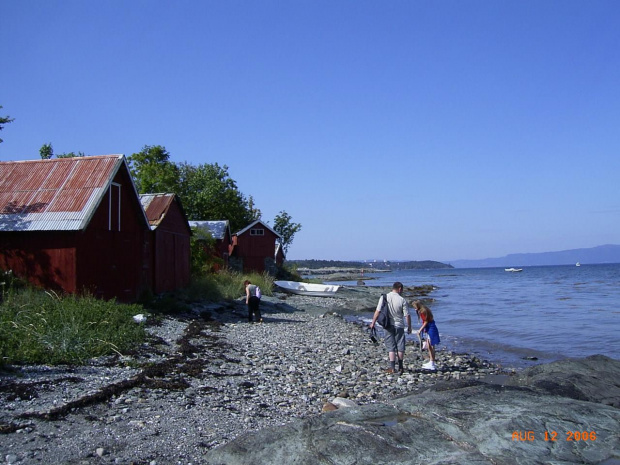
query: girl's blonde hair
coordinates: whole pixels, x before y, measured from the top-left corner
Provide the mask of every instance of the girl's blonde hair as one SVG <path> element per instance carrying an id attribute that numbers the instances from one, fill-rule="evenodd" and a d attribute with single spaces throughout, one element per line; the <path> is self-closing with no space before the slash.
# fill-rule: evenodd
<path id="1" fill-rule="evenodd" d="M 420 315 L 423 314 L 425 318 L 424 317 L 425 321 L 430 322 L 434 320 L 434 317 L 432 311 L 420 301 L 419 300 L 413 302 L 413 307 L 415 308 L 418 319 L 419 322 L 420 320 Z"/>

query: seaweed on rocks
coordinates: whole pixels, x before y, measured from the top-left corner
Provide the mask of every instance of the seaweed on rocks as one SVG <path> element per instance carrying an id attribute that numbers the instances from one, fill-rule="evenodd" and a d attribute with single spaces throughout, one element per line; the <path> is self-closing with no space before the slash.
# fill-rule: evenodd
<path id="1" fill-rule="evenodd" d="M 21 428 L 22 427 L 12 422 L 10 423 L 0 423 L 0 434 L 7 434 L 16 432 L 17 430 Z"/>
<path id="2" fill-rule="evenodd" d="M 23 395 L 8 398 L 12 391 L 0 393 L 0 426 L 15 445 L 12 450 L 24 464 L 43 456 L 47 463 L 92 463 L 96 447 L 103 448 L 106 462 L 129 463 L 203 463 L 204 452 L 250 432 L 321 414 L 323 404 L 335 396 L 342 396 L 359 405 L 386 401 L 457 376 L 465 378 L 479 376 L 478 370 L 469 365 L 469 357 L 437 352 L 443 368 L 432 374 L 420 369 L 423 360 L 418 351 L 407 349 L 404 375 L 388 377 L 384 372 L 387 353 L 370 342 L 361 326 L 348 322 L 337 313 L 346 310 L 352 300 L 375 300 L 374 295 L 355 291 L 340 299 L 289 297 L 285 304 L 276 296 L 264 298 L 261 307 L 265 324 L 247 324 L 247 310 L 242 301 L 224 304 L 216 308 L 215 304 L 197 304 L 195 313 L 161 319 L 158 325 L 148 327 L 151 335 L 134 355 L 102 358 L 81 367 L 24 367 L 20 376 L 10 375 L 5 381 L 22 383 Z M 485 373 L 494 369 L 480 364 Z"/>

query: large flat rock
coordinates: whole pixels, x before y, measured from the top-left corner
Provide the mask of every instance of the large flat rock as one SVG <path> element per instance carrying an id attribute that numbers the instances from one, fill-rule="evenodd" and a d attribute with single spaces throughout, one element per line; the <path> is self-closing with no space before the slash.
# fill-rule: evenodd
<path id="1" fill-rule="evenodd" d="M 569 360 L 531 368 L 513 377 L 496 378 L 488 382 L 469 381 L 440 384 L 422 393 L 401 398 L 388 403 L 341 409 L 306 420 L 295 421 L 281 427 L 261 430 L 237 439 L 208 453 L 205 458 L 208 464 L 265 464 L 269 463 L 304 464 L 491 464 L 584 463 L 612 465 L 620 464 L 620 411 L 617 407 L 620 388 L 620 362 L 600 355 L 577 360 Z"/>

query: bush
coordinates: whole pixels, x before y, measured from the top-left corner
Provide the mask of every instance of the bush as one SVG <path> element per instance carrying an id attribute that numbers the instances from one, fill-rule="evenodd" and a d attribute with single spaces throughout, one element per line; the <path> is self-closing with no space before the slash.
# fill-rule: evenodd
<path id="1" fill-rule="evenodd" d="M 144 340 L 146 334 L 143 326 L 133 322 L 133 316 L 144 311 L 140 305 L 124 305 L 111 301 L 99 300 L 91 296 L 68 296 L 60 297 L 52 293 L 30 288 L 26 289 L 8 294 L 0 307 L 0 360 L 5 364 L 16 363 L 70 364 L 82 363 L 91 358 L 114 353 L 120 354 L 134 348 Z"/>
<path id="2" fill-rule="evenodd" d="M 298 272 L 296 264 L 290 264 L 286 263 L 278 268 L 277 273 L 277 278 L 281 280 L 287 280 L 300 282 L 305 281 L 302 277 Z"/>
<path id="3" fill-rule="evenodd" d="M 255 273 L 245 274 L 234 271 L 227 270 L 192 278 L 190 286 L 179 293 L 179 297 L 192 301 L 206 300 L 210 301 L 235 300 L 245 295 L 245 290 L 243 284 L 244 280 L 249 280 L 260 287 L 263 295 L 272 295 L 273 282 L 274 278 L 267 273 Z"/>
<path id="4" fill-rule="evenodd" d="M 13 274 L 12 270 L 0 270 L 0 304 L 4 300 L 9 298 L 12 294 L 26 287 L 27 287 L 26 282 Z"/>

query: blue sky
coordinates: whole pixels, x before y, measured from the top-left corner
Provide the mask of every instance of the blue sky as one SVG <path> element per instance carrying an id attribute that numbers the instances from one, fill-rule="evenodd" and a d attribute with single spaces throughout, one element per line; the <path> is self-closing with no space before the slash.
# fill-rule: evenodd
<path id="1" fill-rule="evenodd" d="M 620 242 L 620 1 L 332 1 L 107 1 L 8 0 L 0 4 L 0 115 L 16 118 L 1 131 L 0 160 L 38 159 L 40 146 L 51 141 L 56 153 L 80 151 L 90 155 L 137 152 L 145 145 L 164 145 L 175 162 L 226 164 L 243 194 L 253 197 L 269 223 L 283 209 L 301 226 L 287 258 L 452 260 L 494 257 L 511 253 L 553 251 Z"/>

